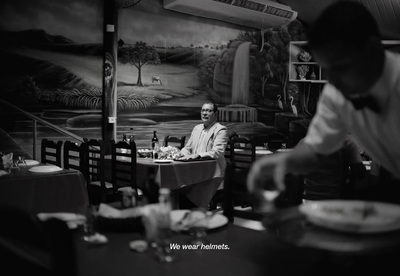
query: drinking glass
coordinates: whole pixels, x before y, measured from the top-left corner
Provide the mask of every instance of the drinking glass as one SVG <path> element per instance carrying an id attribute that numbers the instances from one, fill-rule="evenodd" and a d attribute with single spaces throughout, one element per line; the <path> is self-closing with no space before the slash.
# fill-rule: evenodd
<path id="1" fill-rule="evenodd" d="M 84 241 L 89 242 L 90 242 L 93 236 L 96 235 L 96 219 L 97 211 L 95 206 L 87 206 L 82 209 L 81 212 L 85 217 L 86 218 L 83 224 L 82 229 L 82 237 Z"/>
<path id="2" fill-rule="evenodd" d="M 159 261 L 163 263 L 169 263 L 173 262 L 176 258 L 176 257 L 171 247 L 171 237 L 172 233 L 170 225 L 158 225 L 157 229 L 156 250 L 156 254 L 158 258 Z"/>
<path id="3" fill-rule="evenodd" d="M 189 227 L 189 232 L 193 237 L 190 241 L 191 244 L 196 245 L 200 245 L 208 243 L 206 239 L 209 219 L 208 218 L 208 214 L 206 210 L 201 208 L 197 209 L 193 209 L 191 212 L 191 223 Z"/>
<path id="4" fill-rule="evenodd" d="M 176 258 L 170 246 L 171 242 L 171 234 L 172 236 L 170 217 L 169 212 L 162 209 L 159 204 L 148 204 L 143 210 L 143 221 L 145 229 L 146 234 L 146 238 L 149 245 L 155 252 L 157 258 L 160 262 L 167 263 L 173 262 Z"/>
<path id="5" fill-rule="evenodd" d="M 268 143 L 263 143 L 265 149 L 268 150 L 269 150 L 269 148 Z"/>
<path id="6" fill-rule="evenodd" d="M 286 149 L 286 143 L 282 143 L 281 146 L 282 149 Z"/>

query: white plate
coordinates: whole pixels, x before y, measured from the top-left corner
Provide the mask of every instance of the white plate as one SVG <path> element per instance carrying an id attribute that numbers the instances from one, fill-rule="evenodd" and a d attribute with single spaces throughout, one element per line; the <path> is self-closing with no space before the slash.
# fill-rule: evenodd
<path id="1" fill-rule="evenodd" d="M 26 165 L 29 166 L 34 166 L 39 164 L 40 163 L 36 160 L 31 160 L 27 159 L 29 160 L 24 160 Z"/>
<path id="2" fill-rule="evenodd" d="M 400 205 L 389 204 L 387 203 L 353 200 L 321 200 L 323 201 L 311 202 L 299 206 L 299 210 L 306 216 L 309 221 L 317 225 L 335 230 L 356 233 L 375 233 L 391 231 L 400 229 Z"/>
<path id="3" fill-rule="evenodd" d="M 171 213 L 171 222 L 173 226 L 172 227 L 173 229 L 182 230 L 188 230 L 188 228 L 184 226 L 180 227 L 182 226 L 177 225 L 184 217 L 186 213 L 190 212 L 190 210 L 172 210 Z M 212 216 L 208 222 L 208 230 L 215 229 L 223 226 L 227 224 L 228 223 L 228 219 L 224 216 L 220 214 L 217 213 Z"/>
<path id="4" fill-rule="evenodd" d="M 158 159 L 153 161 L 156 163 L 170 163 L 175 162 L 173 160 L 163 159 Z"/>
<path id="5" fill-rule="evenodd" d="M 266 155 L 273 154 L 273 152 L 269 150 L 263 149 L 258 149 L 260 150 L 256 150 L 256 154 L 262 155 Z"/>
<path id="6" fill-rule="evenodd" d="M 288 152 L 292 150 L 292 149 L 287 148 L 285 149 L 278 149 L 277 152 Z"/>
<path id="7" fill-rule="evenodd" d="M 51 165 L 44 165 L 42 166 L 36 166 L 29 169 L 29 171 L 34 172 L 46 173 L 47 172 L 56 172 L 61 170 L 63 169 L 57 166 Z"/>
<path id="8" fill-rule="evenodd" d="M 86 218 L 82 215 L 81 214 L 69 213 L 58 212 L 56 213 L 40 213 L 37 215 L 38 217 L 41 221 L 45 221 L 52 218 L 55 218 L 63 221 L 66 222 L 69 229 L 74 229 L 85 222 Z"/>

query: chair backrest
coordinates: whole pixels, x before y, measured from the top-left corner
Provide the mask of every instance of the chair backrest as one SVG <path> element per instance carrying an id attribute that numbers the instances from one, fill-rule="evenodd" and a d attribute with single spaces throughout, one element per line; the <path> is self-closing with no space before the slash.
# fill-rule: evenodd
<path id="1" fill-rule="evenodd" d="M 178 149 L 182 149 L 185 145 L 186 136 L 182 136 L 180 137 L 176 136 L 172 136 L 167 135 L 164 139 L 164 145 L 165 147 L 168 146 L 168 145 L 177 147 Z"/>
<path id="2" fill-rule="evenodd" d="M 63 167 L 66 169 L 71 169 L 81 171 L 83 174 L 85 170 L 84 165 L 85 167 L 85 164 L 84 155 L 86 150 L 85 147 L 87 146 L 85 142 L 80 143 L 82 144 L 72 142 L 70 141 L 66 141 L 64 142 L 63 151 Z"/>
<path id="3" fill-rule="evenodd" d="M 270 139 L 270 136 L 268 135 L 257 135 L 252 137 L 254 141 L 255 146 L 258 147 L 265 147 L 265 143 L 268 143 L 269 143 Z M 268 144 L 268 148 L 269 148 L 269 144 Z"/>
<path id="4" fill-rule="evenodd" d="M 272 149 L 279 149 L 282 147 L 282 143 L 286 143 L 287 142 L 284 134 L 276 131 L 274 131 L 269 135 L 268 144 L 269 148 Z"/>
<path id="5" fill-rule="evenodd" d="M 230 142 L 231 143 L 230 148 L 230 161 L 235 169 L 249 169 L 256 158 L 255 145 L 253 138 L 243 137 L 233 137 Z"/>
<path id="6" fill-rule="evenodd" d="M 105 144 L 103 140 L 90 139 L 90 140 L 86 142 L 85 150 L 84 154 L 85 166 L 85 173 L 84 173 L 86 180 L 87 184 L 88 184 L 94 181 L 99 181 L 100 185 L 102 201 L 104 202 L 106 197 L 105 174 L 105 165 L 104 161 L 105 153 Z"/>
<path id="7" fill-rule="evenodd" d="M 112 166 L 111 164 L 112 174 L 112 180 L 113 188 L 114 192 L 117 192 L 118 188 L 127 186 L 132 188 L 137 202 L 138 198 L 137 181 L 136 177 L 137 175 L 136 171 L 137 169 L 137 150 L 135 142 L 132 140 L 128 143 L 124 141 L 115 142 L 113 139 L 111 142 Z"/>
<path id="8" fill-rule="evenodd" d="M 44 138 L 41 143 L 41 163 L 46 164 L 52 164 L 61 167 L 62 159 L 62 147 L 63 143 L 64 142 L 60 141 L 55 142 L 55 141 Z"/>
<path id="9" fill-rule="evenodd" d="M 226 146 L 224 155 L 227 162 L 230 162 L 231 160 L 231 142 L 232 138 L 237 137 L 239 137 L 239 135 L 235 132 L 229 136 L 228 139 L 227 144 Z"/>

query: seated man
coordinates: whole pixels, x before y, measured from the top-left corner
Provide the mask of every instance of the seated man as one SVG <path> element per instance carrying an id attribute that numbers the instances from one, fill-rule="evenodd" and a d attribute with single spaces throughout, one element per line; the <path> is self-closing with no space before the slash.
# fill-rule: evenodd
<path id="1" fill-rule="evenodd" d="M 218 109 L 216 104 L 212 103 L 204 103 L 201 110 L 201 117 L 202 123 L 195 126 L 192 131 L 189 139 L 185 146 L 181 151 L 178 160 L 216 159 L 218 164 L 218 169 L 216 177 L 223 177 L 226 169 L 225 150 L 228 141 L 227 128 L 219 123 L 217 122 L 218 116 Z M 187 201 L 188 193 L 190 192 L 185 192 L 186 197 L 180 197 L 180 208 L 189 208 L 194 207 L 191 202 Z M 213 190 L 211 196 L 217 191 L 218 186 Z M 200 207 L 207 207 L 205 206 L 197 206 Z M 181 195 L 183 195 L 183 190 Z"/>
<path id="2" fill-rule="evenodd" d="M 224 154 L 228 139 L 226 126 L 224 126 L 217 122 L 218 114 L 218 110 L 216 104 L 212 103 L 206 103 L 202 105 L 201 116 L 202 123 L 195 126 L 192 131 L 189 139 L 185 146 L 181 151 L 181 156 L 178 160 L 207 159 L 217 159 L 221 172 L 222 176 L 226 166 Z"/>

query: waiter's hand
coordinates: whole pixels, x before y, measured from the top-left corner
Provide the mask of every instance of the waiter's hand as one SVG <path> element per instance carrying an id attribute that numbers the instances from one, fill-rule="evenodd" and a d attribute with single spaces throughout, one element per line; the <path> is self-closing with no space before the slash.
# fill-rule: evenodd
<path id="1" fill-rule="evenodd" d="M 257 200 L 261 210 L 265 212 L 270 212 L 275 210 L 275 201 L 278 197 L 285 190 L 285 186 L 284 182 L 287 171 L 286 164 L 286 153 L 278 153 L 280 154 L 270 155 L 265 157 L 254 162 L 247 177 L 247 186 L 249 191 Z"/>

